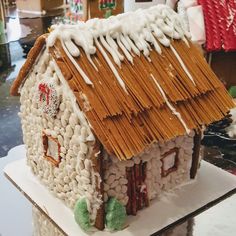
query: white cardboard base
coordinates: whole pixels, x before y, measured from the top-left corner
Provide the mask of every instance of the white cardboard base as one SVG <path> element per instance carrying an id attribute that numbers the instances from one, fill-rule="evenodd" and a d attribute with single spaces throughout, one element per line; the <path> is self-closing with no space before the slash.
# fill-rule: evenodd
<path id="1" fill-rule="evenodd" d="M 129 226 L 122 231 L 112 233 L 103 231 L 104 232 L 96 232 L 91 235 L 96 236 L 115 236 L 119 235 L 126 236 L 143 236 L 152 234 L 173 223 L 221 197 L 236 188 L 236 178 L 235 176 L 212 165 L 203 161 L 197 180 L 192 181 L 187 184 L 182 186 L 173 192 L 170 192 L 161 197 L 161 199 L 152 201 L 150 207 L 138 212 L 138 216 L 132 216 L 128 217 L 128 222 Z M 31 172 L 24 159 L 9 164 L 5 167 L 4 171 L 7 177 L 35 204 L 44 212 L 49 216 L 52 221 L 68 235 L 73 236 L 82 236 L 86 235 L 74 221 L 73 212 L 62 203 L 62 201 L 54 197 L 39 181 Z M 16 153 L 13 155 L 23 154 L 22 150 L 15 149 Z M 21 146 L 18 148 L 21 149 L 25 147 Z"/>
<path id="2" fill-rule="evenodd" d="M 17 235 L 22 236 L 33 236 L 32 221 L 32 206 L 30 202 L 10 183 L 4 175 L 3 170 L 6 165 L 21 158 L 25 156 L 25 151 L 24 146 L 17 146 L 10 150 L 6 157 L 0 157 L 0 236 L 13 236 Z"/>

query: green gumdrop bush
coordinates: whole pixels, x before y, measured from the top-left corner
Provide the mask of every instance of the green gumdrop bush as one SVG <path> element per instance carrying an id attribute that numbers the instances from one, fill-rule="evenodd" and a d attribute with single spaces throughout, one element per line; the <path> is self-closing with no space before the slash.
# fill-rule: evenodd
<path id="1" fill-rule="evenodd" d="M 236 98 L 236 86 L 231 86 L 233 87 L 230 87 L 229 91 L 230 95 L 234 98 Z"/>
<path id="2" fill-rule="evenodd" d="M 109 200 L 106 207 L 106 225 L 108 229 L 113 230 L 120 230 L 123 228 L 126 218 L 126 211 L 125 207 L 115 198 L 113 197 L 109 199 Z"/>
<path id="3" fill-rule="evenodd" d="M 90 221 L 89 214 L 87 207 L 87 203 L 85 198 L 81 198 L 83 199 L 78 200 L 75 205 L 74 210 L 74 216 L 75 220 L 80 226 L 84 231 L 88 231 L 91 227 Z"/>

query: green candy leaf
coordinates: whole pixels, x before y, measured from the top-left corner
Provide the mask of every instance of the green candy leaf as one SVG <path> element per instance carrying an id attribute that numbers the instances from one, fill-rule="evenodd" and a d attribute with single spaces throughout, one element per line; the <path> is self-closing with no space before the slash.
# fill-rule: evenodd
<path id="1" fill-rule="evenodd" d="M 110 198 L 107 204 L 106 209 L 106 224 L 108 229 L 113 230 L 120 230 L 123 228 L 126 218 L 126 210 L 124 206 L 115 198 Z"/>
<path id="2" fill-rule="evenodd" d="M 78 200 L 75 205 L 74 210 L 74 216 L 75 220 L 80 226 L 84 231 L 88 231 L 91 227 L 90 221 L 89 214 L 87 207 L 87 203 L 85 198 L 81 198 L 83 199 Z"/>
<path id="3" fill-rule="evenodd" d="M 230 95 L 234 98 L 236 98 L 236 86 L 231 86 L 233 87 L 230 87 L 229 91 Z"/>

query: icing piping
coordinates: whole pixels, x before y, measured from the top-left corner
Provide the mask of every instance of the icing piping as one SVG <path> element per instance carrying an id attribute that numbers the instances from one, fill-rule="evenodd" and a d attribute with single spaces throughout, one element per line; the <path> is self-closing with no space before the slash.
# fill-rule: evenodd
<path id="1" fill-rule="evenodd" d="M 140 51 L 138 49 L 126 34 L 124 38 L 126 40 L 129 45 L 136 55 L 140 56 Z"/>
<path id="2" fill-rule="evenodd" d="M 123 81 L 119 75 L 118 71 L 116 69 L 107 55 L 105 51 L 100 44 L 97 39 L 95 39 L 95 43 L 105 59 L 113 72 L 118 81 L 120 85 L 124 90 L 127 94 L 128 93 L 126 89 L 125 85 Z"/>
<path id="3" fill-rule="evenodd" d="M 82 77 L 86 83 L 86 84 L 93 85 L 92 81 L 90 80 L 79 65 L 74 59 L 73 56 L 71 56 L 70 52 L 66 49 L 68 49 L 62 40 L 61 41 L 62 47 L 65 52 L 75 67 Z"/>
<path id="4" fill-rule="evenodd" d="M 119 57 L 112 46 L 109 45 L 102 35 L 100 35 L 100 41 L 104 47 L 112 56 L 116 64 L 121 68 L 121 62 Z"/>
<path id="5" fill-rule="evenodd" d="M 119 37 L 121 41 L 125 47 L 130 53 L 131 51 L 131 47 L 124 37 L 123 34 L 120 34 Z"/>
<path id="6" fill-rule="evenodd" d="M 161 87 L 152 74 L 150 74 L 151 77 L 159 90 L 163 97 L 167 105 L 172 112 L 179 120 L 182 124 L 185 129 L 187 134 L 189 134 L 191 131 L 187 126 L 182 117 L 180 113 L 176 111 L 176 110 L 168 100 L 168 99 L 165 94 Z"/>
<path id="7" fill-rule="evenodd" d="M 180 63 L 185 72 L 194 85 L 196 86 L 196 84 L 192 76 L 185 65 L 181 58 L 177 52 L 171 44 L 170 47 L 173 52 Z"/>
<path id="8" fill-rule="evenodd" d="M 124 60 L 124 56 L 119 53 L 117 44 L 115 42 L 113 38 L 108 34 L 106 35 L 106 39 L 108 43 L 110 46 L 110 48 L 111 46 L 119 58 L 119 60 L 123 61 Z"/>
<path id="9" fill-rule="evenodd" d="M 128 51 L 126 47 L 122 44 L 121 39 L 118 35 L 117 40 L 117 42 L 119 46 L 125 55 L 129 62 L 130 61 L 132 65 L 133 63 L 133 58 L 129 52 Z"/>

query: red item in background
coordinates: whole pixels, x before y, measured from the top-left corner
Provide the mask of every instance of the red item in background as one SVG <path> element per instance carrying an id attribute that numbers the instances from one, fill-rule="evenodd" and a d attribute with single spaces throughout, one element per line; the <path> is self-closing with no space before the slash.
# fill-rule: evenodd
<path id="1" fill-rule="evenodd" d="M 231 51 L 236 50 L 236 4 L 235 0 L 198 0 L 198 3 L 202 6 L 204 14 L 204 18 L 206 31 L 206 51 L 216 51 L 220 50 Z"/>

